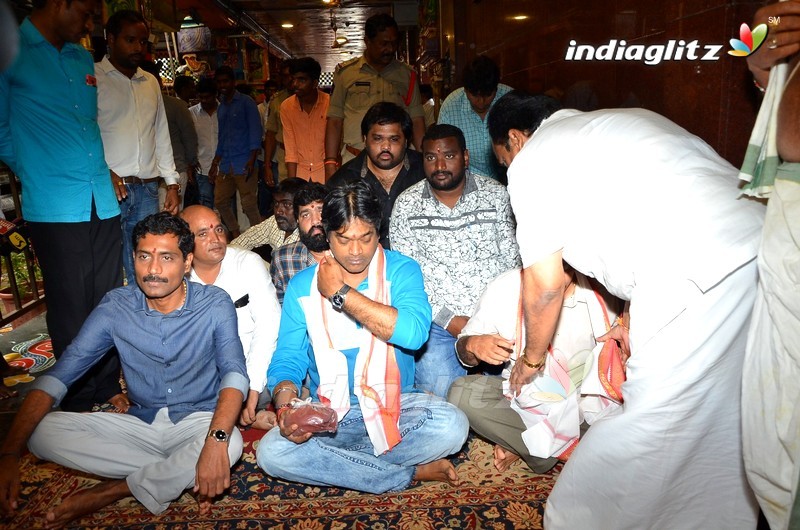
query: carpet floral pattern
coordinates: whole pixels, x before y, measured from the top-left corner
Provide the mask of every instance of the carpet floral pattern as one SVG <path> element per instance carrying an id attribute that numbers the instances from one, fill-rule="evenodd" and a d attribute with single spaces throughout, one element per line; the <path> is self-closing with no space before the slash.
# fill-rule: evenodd
<path id="1" fill-rule="evenodd" d="M 471 437 L 464 450 L 454 458 L 460 481 L 458 487 L 442 483 L 419 483 L 402 492 L 380 495 L 369 495 L 341 489 L 301 485 L 268 478 L 256 465 L 255 448 L 258 443 L 258 431 L 245 433 L 245 451 L 241 461 L 233 467 L 231 491 L 215 503 L 210 513 L 202 516 L 197 512 L 197 503 L 187 492 L 159 516 L 153 516 L 133 499 L 120 501 L 90 516 L 74 522 L 72 528 L 90 529 L 131 528 L 146 530 L 260 529 L 283 530 L 393 529 L 416 530 L 463 528 L 498 529 L 541 529 L 545 501 L 561 467 L 546 475 L 534 475 L 518 460 L 507 473 L 499 473 L 492 467 L 492 447 L 485 442 Z M 97 483 L 97 477 L 78 473 L 27 455 L 22 462 L 22 504 L 14 518 L 0 521 L 0 528 L 23 529 L 40 527 L 47 508 L 68 496 Z"/>

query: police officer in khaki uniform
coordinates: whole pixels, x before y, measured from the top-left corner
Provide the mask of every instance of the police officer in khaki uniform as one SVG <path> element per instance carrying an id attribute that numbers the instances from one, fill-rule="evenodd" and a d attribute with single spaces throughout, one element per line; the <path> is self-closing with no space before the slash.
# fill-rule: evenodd
<path id="1" fill-rule="evenodd" d="M 398 45 L 398 25 L 388 13 L 371 16 L 365 23 L 365 38 L 366 48 L 363 56 L 340 64 L 334 76 L 334 87 L 327 116 L 325 143 L 325 169 L 326 179 L 331 177 L 338 167 L 340 161 L 346 162 L 358 155 L 364 146 L 361 130 L 362 118 L 373 104 L 383 101 L 395 103 L 406 109 L 412 119 L 413 129 L 413 143 L 418 148 L 425 130 L 424 116 L 416 73 L 411 67 L 395 59 Z"/>

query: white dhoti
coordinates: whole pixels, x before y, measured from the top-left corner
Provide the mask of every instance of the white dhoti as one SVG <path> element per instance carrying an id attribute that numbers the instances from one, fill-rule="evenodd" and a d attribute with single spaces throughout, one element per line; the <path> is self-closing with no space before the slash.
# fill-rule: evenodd
<path id="1" fill-rule="evenodd" d="M 627 379 L 622 388 L 624 400 L 622 413 L 598 420 L 585 436 L 565 466 L 548 500 L 544 525 L 549 530 L 562 529 L 746 529 L 755 527 L 757 507 L 745 477 L 741 446 L 740 405 L 742 368 L 748 325 L 755 296 L 756 264 L 752 259 L 705 293 L 687 283 L 685 309 L 662 325 L 655 326 L 650 316 L 659 302 L 652 293 L 631 299 L 631 356 L 627 365 Z M 637 335 L 637 330 L 647 329 L 654 332 Z"/>
<path id="2" fill-rule="evenodd" d="M 748 478 L 772 530 L 788 529 L 793 500 L 796 496 L 800 471 L 800 329 L 800 184 L 777 179 L 768 206 L 758 263 L 760 276 L 758 293 L 744 368 L 742 401 L 743 415 L 744 455 Z"/>

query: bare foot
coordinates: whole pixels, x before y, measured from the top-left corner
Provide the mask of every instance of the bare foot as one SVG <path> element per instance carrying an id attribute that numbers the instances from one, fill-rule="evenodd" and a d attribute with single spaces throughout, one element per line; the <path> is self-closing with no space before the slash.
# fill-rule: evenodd
<path id="1" fill-rule="evenodd" d="M 251 427 L 267 431 L 274 427 L 277 423 L 277 417 L 275 412 L 265 410 L 261 410 L 256 413 L 256 418 Z"/>
<path id="2" fill-rule="evenodd" d="M 501 472 L 506 472 L 514 462 L 520 459 L 520 455 L 508 449 L 504 448 L 499 445 L 494 445 L 494 457 L 493 464 L 496 469 Z"/>
<path id="3" fill-rule="evenodd" d="M 423 481 L 433 481 L 446 482 L 454 486 L 458 484 L 458 477 L 454 466 L 448 459 L 441 459 L 429 463 L 416 466 L 414 476 L 414 480 Z"/>
<path id="4" fill-rule="evenodd" d="M 120 499 L 131 496 L 131 493 L 125 480 L 116 480 L 104 482 L 94 487 L 67 498 L 61 504 L 50 509 L 46 515 L 45 528 L 49 530 L 60 528 L 72 520 L 94 512 Z"/>
<path id="5" fill-rule="evenodd" d="M 10 389 L 2 383 L 2 379 L 0 379 L 0 400 L 2 400 L 16 397 L 19 395 L 18 391 Z"/>
<path id="6" fill-rule="evenodd" d="M 130 402 L 127 397 L 126 393 L 119 393 L 110 398 L 108 401 L 114 407 L 113 410 L 109 410 L 108 412 L 123 413 L 127 413 L 130 406 Z"/>

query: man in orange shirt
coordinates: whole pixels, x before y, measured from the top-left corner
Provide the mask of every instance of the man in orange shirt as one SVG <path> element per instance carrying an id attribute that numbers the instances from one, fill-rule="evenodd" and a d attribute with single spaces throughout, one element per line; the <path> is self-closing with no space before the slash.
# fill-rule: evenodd
<path id="1" fill-rule="evenodd" d="M 310 56 L 293 61 L 290 66 L 291 78 L 291 87 L 294 91 L 294 95 L 286 99 L 280 106 L 280 118 L 284 130 L 285 158 L 288 178 L 297 177 L 324 184 L 325 180 L 324 166 L 326 117 L 330 99 L 329 95 L 317 89 L 322 66 Z"/>

